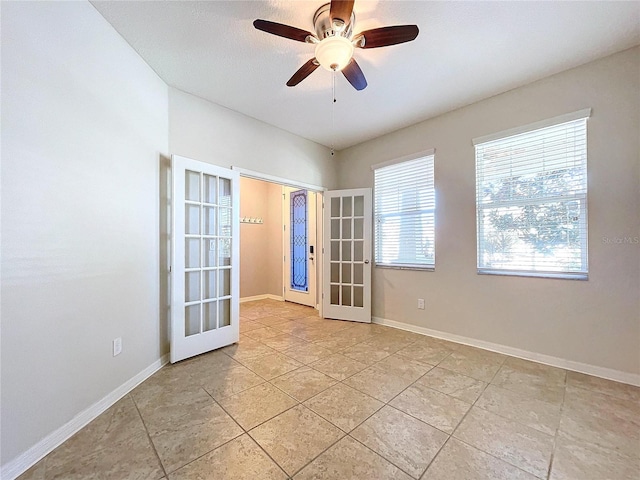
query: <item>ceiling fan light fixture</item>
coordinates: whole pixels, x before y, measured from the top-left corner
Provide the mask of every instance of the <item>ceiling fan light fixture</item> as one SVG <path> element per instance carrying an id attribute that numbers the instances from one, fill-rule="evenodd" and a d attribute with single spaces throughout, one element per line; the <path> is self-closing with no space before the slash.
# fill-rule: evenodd
<path id="1" fill-rule="evenodd" d="M 348 65 L 353 55 L 354 47 L 351 41 L 340 35 L 325 37 L 321 42 L 316 45 L 315 53 L 315 57 L 322 67 L 330 71 L 339 71 Z"/>

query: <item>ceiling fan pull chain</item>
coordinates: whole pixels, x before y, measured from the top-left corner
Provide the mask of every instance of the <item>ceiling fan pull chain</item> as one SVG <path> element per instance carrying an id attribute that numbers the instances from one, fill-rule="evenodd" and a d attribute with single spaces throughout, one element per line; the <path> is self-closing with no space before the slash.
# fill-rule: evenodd
<path id="1" fill-rule="evenodd" d="M 334 156 L 335 132 L 335 105 L 336 101 L 335 88 L 335 84 L 336 72 L 335 69 L 332 73 L 332 95 L 331 118 L 331 139 L 332 137 L 331 144 L 331 156 Z"/>

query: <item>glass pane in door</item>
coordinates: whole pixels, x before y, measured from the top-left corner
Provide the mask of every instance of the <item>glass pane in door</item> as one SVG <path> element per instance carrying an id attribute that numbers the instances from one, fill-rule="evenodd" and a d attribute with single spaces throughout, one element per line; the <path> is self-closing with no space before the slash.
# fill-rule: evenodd
<path id="1" fill-rule="evenodd" d="M 185 233 L 188 234 L 196 234 L 196 235 L 200 233 L 200 206 L 192 204 L 185 204 Z"/>
<path id="2" fill-rule="evenodd" d="M 200 242 L 199 238 L 185 238 L 185 268 L 196 268 L 200 267 Z"/>
<path id="3" fill-rule="evenodd" d="M 185 306 L 185 336 L 189 336 L 201 333 L 200 332 L 200 304 Z"/>
<path id="4" fill-rule="evenodd" d="M 185 173 L 185 200 L 188 200 L 198 202 L 200 201 L 200 174 L 201 173 L 187 170 Z"/>
<path id="5" fill-rule="evenodd" d="M 188 302 L 196 301 L 200 300 L 200 271 L 196 271 L 192 272 L 185 272 L 185 301 Z"/>
<path id="6" fill-rule="evenodd" d="M 211 204 L 217 204 L 217 183 L 218 177 L 210 175 L 204 174 L 204 202 Z"/>
<path id="7" fill-rule="evenodd" d="M 231 269 L 220 269 L 219 272 L 219 297 L 231 295 Z"/>
<path id="8" fill-rule="evenodd" d="M 301 190 L 290 193 L 290 262 L 291 266 L 290 279 L 290 289 L 298 291 L 308 291 L 308 280 L 307 247 L 308 249 L 307 228 L 307 190 Z"/>
<path id="9" fill-rule="evenodd" d="M 207 270 L 203 272 L 203 300 L 212 299 L 218 298 L 217 297 L 216 287 L 217 283 L 216 281 L 217 277 L 217 270 Z"/>
<path id="10" fill-rule="evenodd" d="M 217 301 L 212 301 L 203 304 L 203 331 L 208 331 L 213 330 L 217 328 Z"/>
<path id="11" fill-rule="evenodd" d="M 219 324 L 220 328 L 231 325 L 231 303 L 230 299 L 225 299 L 218 302 L 219 310 L 218 314 Z"/>
<path id="12" fill-rule="evenodd" d="M 217 215 L 216 207 L 212 207 L 204 206 L 203 211 L 204 220 L 203 231 L 204 235 L 217 235 L 216 226 L 216 213 Z"/>

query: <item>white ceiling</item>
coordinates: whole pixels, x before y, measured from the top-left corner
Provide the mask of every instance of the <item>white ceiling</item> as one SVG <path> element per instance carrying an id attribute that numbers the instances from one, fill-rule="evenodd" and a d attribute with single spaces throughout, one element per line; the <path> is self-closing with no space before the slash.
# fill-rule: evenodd
<path id="1" fill-rule="evenodd" d="M 314 46 L 263 33 L 252 28 L 253 20 L 259 18 L 287 24 L 311 31 L 313 14 L 323 2 L 270 0 L 266 1 L 95 1 L 91 3 L 159 75 L 169 85 L 224 106 L 324 145 L 341 149 L 616 52 L 640 44 L 640 2 L 566 2 L 546 1 L 524 2 L 452 2 L 355 0 L 356 23 L 354 32 L 387 25 L 418 24 L 421 33 L 414 42 L 389 47 L 356 51 L 355 55 L 368 81 L 368 88 L 358 93 L 340 73 L 336 78 L 336 98 L 332 122 L 331 73 L 320 68 L 295 88 L 286 87 L 285 83 L 302 64 L 313 57 Z"/>

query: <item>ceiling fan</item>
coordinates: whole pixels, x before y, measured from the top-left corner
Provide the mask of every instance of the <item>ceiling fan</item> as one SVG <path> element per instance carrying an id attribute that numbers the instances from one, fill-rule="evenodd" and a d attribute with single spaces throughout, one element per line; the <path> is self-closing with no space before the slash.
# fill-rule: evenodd
<path id="1" fill-rule="evenodd" d="M 286 84 L 290 87 L 297 85 L 320 66 L 330 71 L 341 71 L 352 86 L 357 90 L 363 90 L 368 84 L 361 69 L 353 56 L 354 48 L 378 48 L 413 41 L 419 33 L 417 25 L 387 26 L 364 31 L 353 35 L 353 30 L 355 23 L 355 15 L 353 11 L 354 0 L 331 0 L 331 2 L 320 7 L 316 12 L 313 19 L 315 34 L 289 25 L 258 19 L 253 22 L 255 29 L 286 38 L 315 45 L 315 56 L 298 69 Z"/>

